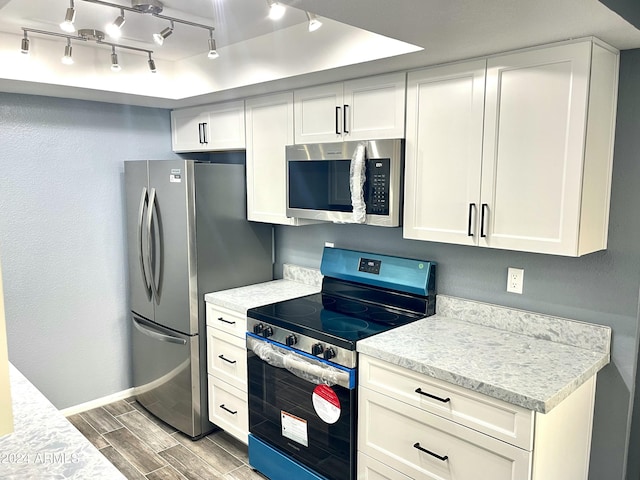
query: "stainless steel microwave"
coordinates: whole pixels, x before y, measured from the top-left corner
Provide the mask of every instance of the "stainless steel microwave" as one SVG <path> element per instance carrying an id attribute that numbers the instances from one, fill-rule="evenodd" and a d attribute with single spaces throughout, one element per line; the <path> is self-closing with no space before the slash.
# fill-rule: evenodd
<path id="1" fill-rule="evenodd" d="M 402 184 L 404 156 L 404 141 L 399 139 L 359 141 L 333 143 L 286 145 L 287 199 L 286 215 L 290 217 L 345 223 L 362 223 L 372 225 L 394 227 L 400 226 L 402 202 Z"/>

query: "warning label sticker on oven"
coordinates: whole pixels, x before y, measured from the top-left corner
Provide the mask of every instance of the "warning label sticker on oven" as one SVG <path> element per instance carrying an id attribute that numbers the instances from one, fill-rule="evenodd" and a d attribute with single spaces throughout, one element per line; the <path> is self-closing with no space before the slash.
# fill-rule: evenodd
<path id="1" fill-rule="evenodd" d="M 337 422 L 341 413 L 341 407 L 340 402 L 334 390 L 329 385 L 322 384 L 315 387 L 312 397 L 312 400 L 314 408 L 319 417 L 328 424 L 332 424 Z"/>
<path id="2" fill-rule="evenodd" d="M 308 442 L 307 421 L 282 410 L 281 411 L 281 422 L 282 434 L 283 436 L 303 445 L 308 448 Z"/>

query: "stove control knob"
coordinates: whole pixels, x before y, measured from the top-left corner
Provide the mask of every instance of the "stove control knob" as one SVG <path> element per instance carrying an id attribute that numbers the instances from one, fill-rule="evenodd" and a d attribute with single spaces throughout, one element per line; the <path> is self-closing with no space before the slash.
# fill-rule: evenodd
<path id="1" fill-rule="evenodd" d="M 329 360 L 335 357 L 336 355 L 336 353 L 334 349 L 330 347 L 325 350 L 323 355 L 325 360 Z"/>
<path id="2" fill-rule="evenodd" d="M 262 336 L 265 338 L 267 338 L 273 335 L 273 331 L 272 327 L 268 326 L 265 326 L 262 332 Z"/>
<path id="3" fill-rule="evenodd" d="M 297 337 L 293 334 L 289 334 L 285 339 L 285 341 L 286 345 L 290 347 L 291 346 L 296 344 L 297 342 Z"/>
<path id="4" fill-rule="evenodd" d="M 253 329 L 253 333 L 257 335 L 261 335 L 262 334 L 264 329 L 264 325 L 261 323 L 259 324 L 254 325 Z"/>
<path id="5" fill-rule="evenodd" d="M 315 356 L 322 354 L 324 352 L 324 348 L 322 344 L 321 343 L 317 343 L 312 345 L 311 353 Z"/>

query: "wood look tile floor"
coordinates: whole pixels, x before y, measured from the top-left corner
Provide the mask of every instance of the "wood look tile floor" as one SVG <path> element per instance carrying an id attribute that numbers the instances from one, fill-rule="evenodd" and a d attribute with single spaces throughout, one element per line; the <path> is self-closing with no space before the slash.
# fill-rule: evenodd
<path id="1" fill-rule="evenodd" d="M 133 399 L 127 399 L 67 417 L 69 421 L 129 480 L 261 480 L 266 478 L 252 470 L 248 464 L 247 446 L 223 431 L 217 431 L 197 441 L 193 440 L 152 416 Z"/>

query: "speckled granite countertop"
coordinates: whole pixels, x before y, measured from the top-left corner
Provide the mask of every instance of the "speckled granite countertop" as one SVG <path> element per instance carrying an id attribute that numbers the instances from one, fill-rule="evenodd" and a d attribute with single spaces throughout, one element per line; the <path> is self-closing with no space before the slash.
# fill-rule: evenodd
<path id="1" fill-rule="evenodd" d="M 492 397 L 542 413 L 547 413 L 609 362 L 611 330 L 606 327 L 449 297 L 438 296 L 436 302 L 438 314 L 358 342 L 357 348 L 359 352 Z"/>
<path id="2" fill-rule="evenodd" d="M 244 314 L 250 308 L 299 297 L 319 292 L 321 288 L 322 276 L 318 270 L 294 266 L 285 264 L 283 270 L 283 279 L 205 294 L 205 301 Z"/>
<path id="3" fill-rule="evenodd" d="M 0 438 L 0 478 L 16 480 L 74 479 L 79 480 L 116 480 L 125 478 L 22 374 L 14 366 L 10 365 L 10 376 L 14 423 L 14 432 Z"/>

